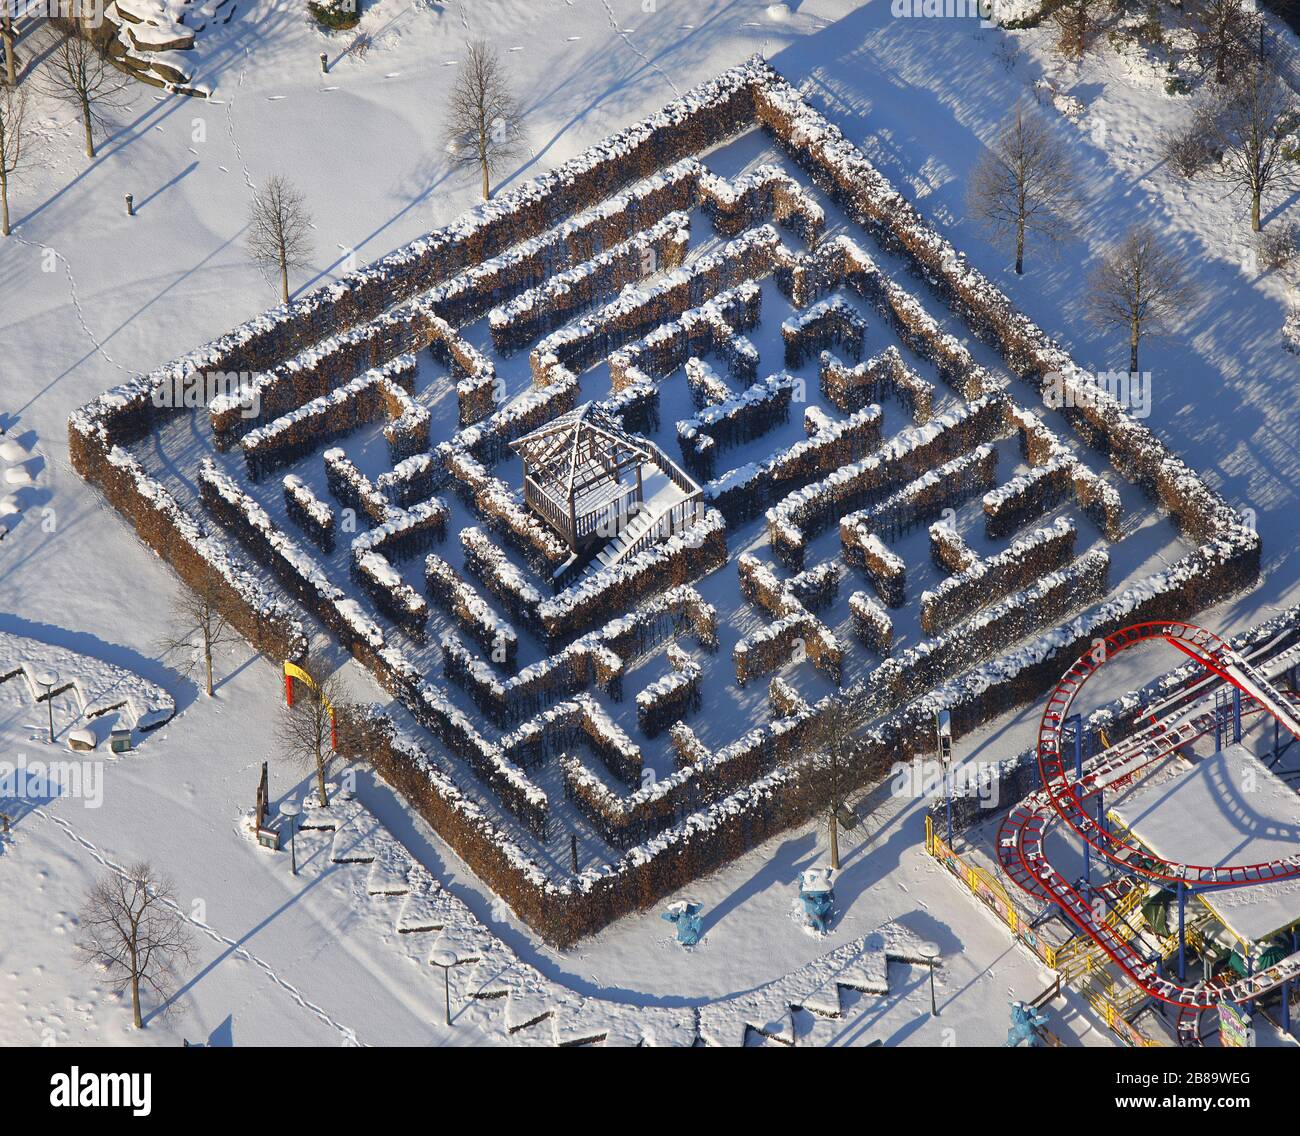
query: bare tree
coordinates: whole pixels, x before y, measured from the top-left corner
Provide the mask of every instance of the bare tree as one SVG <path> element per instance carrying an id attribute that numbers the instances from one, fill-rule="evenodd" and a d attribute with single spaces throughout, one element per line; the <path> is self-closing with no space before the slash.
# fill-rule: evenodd
<path id="1" fill-rule="evenodd" d="M 1193 29 L 1197 58 L 1202 68 L 1208 72 L 1212 71 L 1216 83 L 1221 84 L 1227 82 L 1230 73 L 1245 65 L 1254 54 L 1260 19 L 1252 6 L 1248 8 L 1245 0 L 1198 0 L 1193 13 Z"/>
<path id="2" fill-rule="evenodd" d="M 18 169 L 23 156 L 23 146 L 27 105 L 27 92 L 23 89 L 5 87 L 0 89 L 0 235 L 6 236 L 10 235 L 10 222 L 8 197 L 9 179 Z"/>
<path id="3" fill-rule="evenodd" d="M 1045 13 L 1057 30 L 1058 38 L 1057 49 L 1068 58 L 1077 59 L 1084 55 L 1109 5 L 1092 0 L 1050 0 L 1045 6 Z"/>
<path id="4" fill-rule="evenodd" d="M 327 774 L 332 748 L 333 712 L 343 713 L 344 688 L 339 672 L 333 671 L 324 653 L 314 652 L 299 664 L 311 679 L 310 683 L 295 681 L 293 705 L 278 718 L 275 734 L 278 745 L 289 759 L 316 771 L 319 796 L 322 806 L 328 806 Z"/>
<path id="5" fill-rule="evenodd" d="M 83 126 L 86 157 L 95 158 L 95 132 L 102 133 L 111 125 L 108 112 L 124 105 L 120 96 L 126 85 L 106 59 L 101 44 L 95 38 L 98 31 L 78 26 L 76 31 L 59 30 L 58 38 L 43 72 L 42 83 L 44 90 L 53 97 L 73 107 L 79 115 Z"/>
<path id="6" fill-rule="evenodd" d="M 107 971 L 117 990 L 131 990 L 135 1028 L 142 1028 L 141 986 L 148 988 L 164 1008 L 174 989 L 174 966 L 177 961 L 189 962 L 192 957 L 192 941 L 189 928 L 179 911 L 172 884 L 145 862 L 137 862 L 121 873 L 112 870 L 90 889 L 81 913 L 78 946 L 84 960 Z"/>
<path id="7" fill-rule="evenodd" d="M 1035 231 L 1050 240 L 1058 240 L 1070 231 L 1072 218 L 1078 207 L 1078 186 L 1069 152 L 1060 144 L 1043 118 L 1018 106 L 976 164 L 968 184 L 968 203 L 972 213 L 996 241 L 1014 238 L 1016 274 L 1022 274 L 1026 232 Z"/>
<path id="8" fill-rule="evenodd" d="M 447 151 L 454 164 L 477 167 L 481 171 L 483 199 L 489 200 L 493 175 L 518 153 L 521 145 L 521 110 L 509 87 L 503 67 L 495 51 L 482 40 L 470 45 L 447 106 Z"/>
<path id="9" fill-rule="evenodd" d="M 809 814 L 824 818 L 827 828 L 831 869 L 839 870 L 839 835 L 841 817 L 847 813 L 847 798 L 856 786 L 852 776 L 852 721 L 847 707 L 838 697 L 831 701 L 822 717 L 816 720 L 798 751 L 790 755 L 789 762 L 797 777 L 795 793 Z"/>
<path id="10" fill-rule="evenodd" d="M 255 194 L 250 208 L 248 247 L 250 257 L 264 269 L 279 272 L 281 300 L 287 304 L 289 297 L 289 270 L 306 266 L 311 250 L 310 232 L 311 220 L 305 199 L 292 183 L 280 175 L 272 175 Z"/>
<path id="11" fill-rule="evenodd" d="M 1188 280 L 1181 259 L 1163 249 L 1161 239 L 1148 226 L 1140 225 L 1130 230 L 1120 242 L 1107 251 L 1090 276 L 1088 284 L 1089 317 L 1099 328 L 1120 327 L 1128 333 L 1130 349 L 1130 372 L 1137 372 L 1139 343 L 1144 334 L 1159 334 L 1165 331 L 1169 321 L 1195 299 L 1195 292 Z"/>
<path id="12" fill-rule="evenodd" d="M 1268 64 L 1252 60 L 1239 70 L 1198 117 L 1202 131 L 1222 157 L 1220 164 L 1210 166 L 1211 172 L 1233 192 L 1243 194 L 1250 199 L 1252 231 L 1260 232 L 1262 199 L 1267 194 L 1292 188 L 1296 183 L 1297 166 L 1292 151 L 1292 136 L 1300 122 L 1300 99 Z"/>
<path id="13" fill-rule="evenodd" d="M 197 588 L 182 587 L 173 601 L 172 624 L 159 645 L 163 653 L 181 652 L 180 668 L 182 673 L 188 676 L 201 667 L 205 676 L 205 694 L 211 698 L 214 693 L 214 676 L 213 655 L 216 650 L 238 643 L 242 639 L 228 622 L 224 598 L 216 584 L 206 580 Z"/>

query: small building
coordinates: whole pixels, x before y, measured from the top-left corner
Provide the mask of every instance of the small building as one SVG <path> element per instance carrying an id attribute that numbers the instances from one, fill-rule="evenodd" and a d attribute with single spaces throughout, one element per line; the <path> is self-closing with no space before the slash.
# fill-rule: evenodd
<path id="1" fill-rule="evenodd" d="M 524 462 L 524 502 L 565 542 L 578 561 L 597 551 L 603 565 L 615 562 L 639 551 L 655 540 L 691 526 L 704 516 L 701 488 L 650 440 L 626 432 L 618 420 L 587 402 L 510 444 Z M 599 552 L 613 541 L 615 547 Z"/>
<path id="2" fill-rule="evenodd" d="M 129 727 L 116 727 L 111 730 L 110 739 L 110 750 L 114 753 L 121 753 L 128 752 L 133 748 L 132 731 Z"/>

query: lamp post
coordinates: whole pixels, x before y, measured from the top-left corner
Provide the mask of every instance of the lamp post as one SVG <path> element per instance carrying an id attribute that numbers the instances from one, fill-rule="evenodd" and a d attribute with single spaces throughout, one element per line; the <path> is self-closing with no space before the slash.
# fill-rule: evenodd
<path id="1" fill-rule="evenodd" d="M 447 1027 L 451 1027 L 449 983 L 449 974 L 450 968 L 458 964 L 459 960 L 456 954 L 448 948 L 438 948 L 431 953 L 429 963 L 442 969 L 444 976 L 444 1022 Z"/>
<path id="2" fill-rule="evenodd" d="M 951 773 L 952 751 L 952 733 L 950 711 L 940 709 L 936 714 L 936 747 L 938 756 L 943 768 L 945 791 L 946 817 L 946 843 L 952 848 L 952 788 Z"/>
<path id="3" fill-rule="evenodd" d="M 58 681 L 57 671 L 47 670 L 39 673 L 35 678 L 36 684 L 44 689 L 44 696 L 47 703 L 49 729 L 48 736 L 49 744 L 53 745 L 54 739 L 54 734 L 52 710 L 52 692 Z"/>
<path id="4" fill-rule="evenodd" d="M 931 941 L 920 945 L 918 952 L 929 968 L 929 981 L 931 1008 L 931 1017 L 938 1017 L 934 975 L 935 968 L 941 955 L 940 947 Z"/>
<path id="5" fill-rule="evenodd" d="M 295 839 L 296 819 L 301 811 L 301 807 L 296 801 L 286 800 L 280 803 L 278 811 L 280 815 L 286 819 L 289 825 L 291 854 L 291 874 L 297 876 Z"/>

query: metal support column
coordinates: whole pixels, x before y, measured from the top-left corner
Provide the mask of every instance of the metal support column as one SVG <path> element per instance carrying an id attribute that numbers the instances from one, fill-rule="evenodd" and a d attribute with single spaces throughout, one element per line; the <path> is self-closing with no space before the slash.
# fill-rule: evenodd
<path id="1" fill-rule="evenodd" d="M 1083 773 L 1083 735 L 1081 715 L 1075 714 L 1066 719 L 1064 726 L 1072 730 L 1076 780 L 1075 795 L 1081 810 L 1083 807 L 1082 785 Z M 1084 859 L 1083 882 L 1085 887 L 1091 887 L 1091 845 L 1084 841 Z"/>
<path id="2" fill-rule="evenodd" d="M 1178 884 L 1178 932 L 1179 938 L 1178 971 L 1180 983 L 1186 980 L 1186 945 L 1185 924 L 1186 886 L 1184 881 L 1180 880 Z"/>
<path id="3" fill-rule="evenodd" d="M 1292 985 L 1292 980 L 1287 980 L 1282 987 L 1282 1004 L 1281 1013 L 1283 1030 L 1294 1037 L 1292 1030 L 1290 1008 Z M 1293 928 L 1291 935 L 1293 953 L 1300 948 L 1300 932 Z"/>

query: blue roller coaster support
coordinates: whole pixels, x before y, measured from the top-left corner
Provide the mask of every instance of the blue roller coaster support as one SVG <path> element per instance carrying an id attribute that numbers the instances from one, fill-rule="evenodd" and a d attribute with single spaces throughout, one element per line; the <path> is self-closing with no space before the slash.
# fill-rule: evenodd
<path id="1" fill-rule="evenodd" d="M 684 946 L 693 946 L 698 944 L 702 928 L 701 903 L 687 901 L 680 901 L 670 905 L 669 909 L 661 915 L 662 919 L 676 924 L 676 940 Z"/>
<path id="2" fill-rule="evenodd" d="M 1069 730 L 1074 740 L 1074 774 L 1075 784 L 1080 787 L 1075 790 L 1075 796 L 1079 803 L 1079 807 L 1083 808 L 1083 718 L 1082 714 L 1072 714 L 1064 721 L 1064 728 Z M 1085 840 L 1083 844 L 1083 887 L 1092 888 L 1092 845 Z M 1099 795 L 1097 800 L 1098 818 L 1100 822 L 1101 799 Z"/>
<path id="3" fill-rule="evenodd" d="M 1233 686 L 1230 701 L 1225 696 L 1226 692 L 1221 690 L 1216 693 L 1215 704 L 1215 753 L 1221 752 L 1224 737 L 1230 724 L 1233 743 L 1240 743 L 1242 734 L 1241 723 L 1241 690 Z"/>

